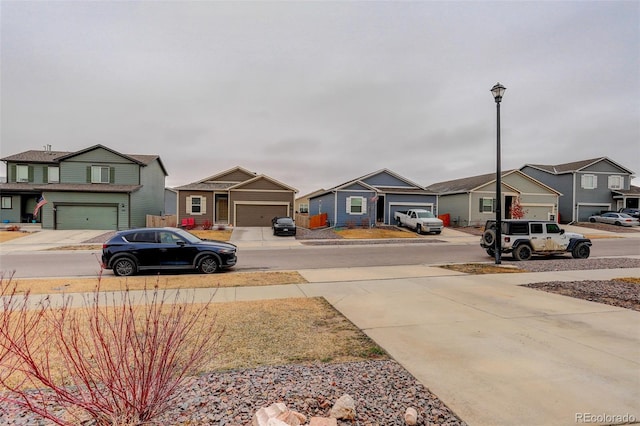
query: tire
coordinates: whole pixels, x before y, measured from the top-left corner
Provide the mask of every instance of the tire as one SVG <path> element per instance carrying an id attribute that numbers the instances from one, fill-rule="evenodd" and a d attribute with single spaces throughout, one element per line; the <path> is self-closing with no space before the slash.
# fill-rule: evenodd
<path id="1" fill-rule="evenodd" d="M 591 218 L 588 220 L 592 223 L 595 223 L 596 222 L 595 218 Z"/>
<path id="2" fill-rule="evenodd" d="M 198 270 L 202 273 L 207 274 L 211 274 L 217 271 L 219 267 L 219 261 L 213 256 L 210 255 L 203 257 L 200 261 L 198 265 Z"/>
<path id="3" fill-rule="evenodd" d="M 423 234 L 422 233 L 422 228 L 420 224 L 417 224 L 416 229 L 416 233 L 419 235 Z"/>
<path id="4" fill-rule="evenodd" d="M 495 258 L 495 249 L 493 248 L 487 248 L 486 251 L 489 256 L 493 258 Z"/>
<path id="5" fill-rule="evenodd" d="M 114 263 L 112 268 L 114 275 L 119 276 L 130 276 L 134 275 L 137 269 L 135 262 L 131 258 L 123 257 L 124 258 L 117 259 Z"/>
<path id="6" fill-rule="evenodd" d="M 396 219 L 396 223 L 398 227 L 402 227 L 402 223 L 400 219 Z"/>
<path id="7" fill-rule="evenodd" d="M 590 253 L 590 248 L 588 244 L 584 243 L 578 243 L 573 249 L 571 253 L 573 258 L 578 259 L 585 259 L 589 257 Z"/>
<path id="8" fill-rule="evenodd" d="M 495 231 L 494 229 L 490 229 L 485 231 L 484 232 L 482 238 L 485 245 L 490 247 L 494 245 L 496 236 Z"/>
<path id="9" fill-rule="evenodd" d="M 619 226 L 623 225 L 620 223 L 622 222 L 617 221 L 614 223 L 614 225 Z"/>
<path id="10" fill-rule="evenodd" d="M 526 261 L 532 258 L 532 251 L 531 247 L 526 244 L 521 244 L 523 245 L 520 245 L 514 250 L 513 255 L 514 258 L 519 261 Z"/>
<path id="11" fill-rule="evenodd" d="M 437 235 L 441 234 L 441 231 L 435 231 L 436 236 Z"/>

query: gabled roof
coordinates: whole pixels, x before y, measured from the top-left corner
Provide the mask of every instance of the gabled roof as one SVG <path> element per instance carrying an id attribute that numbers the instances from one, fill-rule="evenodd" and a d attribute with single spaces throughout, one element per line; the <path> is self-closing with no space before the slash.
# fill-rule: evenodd
<path id="1" fill-rule="evenodd" d="M 146 166 L 157 160 L 165 175 L 167 175 L 166 169 L 163 164 L 158 155 L 123 154 L 100 144 L 98 144 L 75 152 L 65 151 L 31 150 L 5 157 L 0 160 L 0 161 L 11 162 L 40 163 L 38 164 L 55 164 L 67 159 L 100 148 L 122 157 L 132 162 L 142 166 Z"/>
<path id="2" fill-rule="evenodd" d="M 630 185 L 630 189 L 628 190 L 618 189 L 612 190 L 613 193 L 617 193 L 622 195 L 631 196 L 640 196 L 640 187 L 632 185 Z"/>
<path id="3" fill-rule="evenodd" d="M 496 173 L 490 173 L 481 175 L 458 179 L 436 183 L 428 186 L 426 189 L 442 195 L 449 194 L 455 194 L 471 192 L 495 181 L 496 179 Z M 556 190 L 516 169 L 513 169 L 502 172 L 501 177 L 503 178 L 512 174 L 517 173 L 527 179 L 532 181 L 541 186 L 553 192 L 558 193 Z"/>
<path id="4" fill-rule="evenodd" d="M 295 199 L 297 200 L 295 201 L 299 200 L 311 198 L 316 195 L 318 194 L 325 193 L 326 191 L 326 190 L 322 188 L 301 196 Z"/>
<path id="5" fill-rule="evenodd" d="M 236 184 L 240 182 L 243 182 L 249 179 L 253 179 L 258 174 L 239 166 L 237 166 L 230 169 L 220 172 L 216 174 L 197 181 L 193 183 L 217 182 L 220 183 L 224 182 Z M 248 179 L 240 180 L 219 180 L 223 177 L 236 172 L 239 172 L 246 175 Z"/>
<path id="6" fill-rule="evenodd" d="M 321 195 L 347 188 L 352 185 L 357 183 L 377 192 L 404 192 L 417 193 L 415 192 L 425 193 L 426 189 L 422 186 L 388 169 L 384 168 L 368 174 L 359 177 L 335 186 L 327 190 L 322 190 L 322 192 L 315 192 L 308 198 L 314 198 Z M 367 183 L 365 180 L 383 173 L 388 174 L 404 182 L 410 186 L 405 188 L 397 187 L 380 186 Z"/>
<path id="7" fill-rule="evenodd" d="M 201 180 L 173 188 L 176 190 L 209 191 L 226 191 L 234 189 L 238 189 L 244 186 L 261 179 L 265 179 L 279 186 L 297 193 L 297 189 L 294 188 L 266 175 L 252 172 L 239 166 L 234 167 Z M 247 177 L 247 179 L 237 180 L 224 180 L 225 177 L 238 172 Z"/>
<path id="8" fill-rule="evenodd" d="M 527 166 L 534 168 L 553 174 L 562 174 L 578 172 L 592 165 L 602 161 L 608 161 L 619 168 L 630 174 L 633 174 L 633 172 L 608 158 L 609 157 L 601 157 L 562 164 L 553 165 L 525 164 L 523 168 Z"/>
<path id="9" fill-rule="evenodd" d="M 229 188 L 231 190 L 235 189 L 239 189 L 244 186 L 248 185 L 256 181 L 264 179 L 269 181 L 273 183 L 278 186 L 280 186 L 297 194 L 297 189 L 294 188 L 264 174 L 260 174 L 251 179 L 239 183 Z"/>

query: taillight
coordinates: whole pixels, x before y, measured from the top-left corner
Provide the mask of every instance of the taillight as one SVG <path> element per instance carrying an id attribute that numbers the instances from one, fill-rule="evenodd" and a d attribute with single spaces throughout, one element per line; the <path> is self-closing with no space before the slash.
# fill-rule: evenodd
<path id="1" fill-rule="evenodd" d="M 506 242 L 510 242 L 510 237 L 504 237 L 504 241 Z"/>

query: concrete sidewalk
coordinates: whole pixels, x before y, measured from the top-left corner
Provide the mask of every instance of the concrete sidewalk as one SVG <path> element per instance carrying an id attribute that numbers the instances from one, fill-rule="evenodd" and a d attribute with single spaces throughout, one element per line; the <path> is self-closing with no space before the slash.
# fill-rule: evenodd
<path id="1" fill-rule="evenodd" d="M 471 426 L 508 426 L 569 425 L 579 423 L 590 416 L 605 416 L 599 424 L 622 423 L 616 419 L 640 420 L 640 312 L 525 288 L 519 284 L 549 281 L 573 281 L 640 276 L 640 269 L 595 270 L 485 275 L 468 275 L 435 267 L 417 265 L 410 267 L 379 267 L 314 270 L 299 270 L 300 274 L 308 280 L 307 284 L 193 290 L 197 300 L 208 300 L 214 293 L 213 302 L 225 302 L 304 297 L 323 297 L 382 347 L 397 361 Z"/>

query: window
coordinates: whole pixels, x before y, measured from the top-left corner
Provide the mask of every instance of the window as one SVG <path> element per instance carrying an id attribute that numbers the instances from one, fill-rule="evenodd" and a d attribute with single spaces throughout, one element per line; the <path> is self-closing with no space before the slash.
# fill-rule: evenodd
<path id="1" fill-rule="evenodd" d="M 608 188 L 611 189 L 622 189 L 623 187 L 623 183 L 624 181 L 622 176 L 616 175 L 612 175 L 608 177 Z"/>
<path id="2" fill-rule="evenodd" d="M 110 183 L 110 168 L 106 166 L 91 166 L 91 183 Z"/>
<path id="3" fill-rule="evenodd" d="M 309 208 L 308 203 L 300 203 L 299 206 L 299 213 L 309 213 Z"/>
<path id="4" fill-rule="evenodd" d="M 186 200 L 186 213 L 193 215 L 204 215 L 206 212 L 206 197 L 200 196 L 188 196 Z"/>
<path id="5" fill-rule="evenodd" d="M 17 165 L 16 168 L 16 182 L 29 182 L 29 166 L 27 165 Z"/>
<path id="6" fill-rule="evenodd" d="M 1 208 L 4 209 L 11 209 L 12 207 L 12 197 L 8 196 L 2 196 L 1 199 Z"/>
<path id="7" fill-rule="evenodd" d="M 486 198 L 484 197 L 480 199 L 480 212 L 485 213 L 490 213 L 495 211 L 494 205 L 495 203 L 495 199 L 491 198 Z"/>
<path id="8" fill-rule="evenodd" d="M 548 234 L 554 233 L 555 234 L 560 234 L 561 229 L 560 228 L 557 224 L 546 224 L 546 230 Z"/>
<path id="9" fill-rule="evenodd" d="M 348 214 L 357 215 L 361 215 L 365 214 L 366 210 L 366 198 L 359 196 L 353 196 L 351 197 L 347 197 L 346 202 L 346 210 Z"/>
<path id="10" fill-rule="evenodd" d="M 543 224 L 539 223 L 532 223 L 531 225 L 530 223 L 530 228 L 531 234 L 542 234 L 543 232 Z"/>
<path id="11" fill-rule="evenodd" d="M 581 179 L 581 187 L 584 189 L 593 189 L 597 188 L 597 176 L 595 175 L 583 175 Z"/>
<path id="12" fill-rule="evenodd" d="M 47 178 L 49 183 L 59 183 L 59 167 L 53 166 L 49 166 L 47 169 Z"/>

